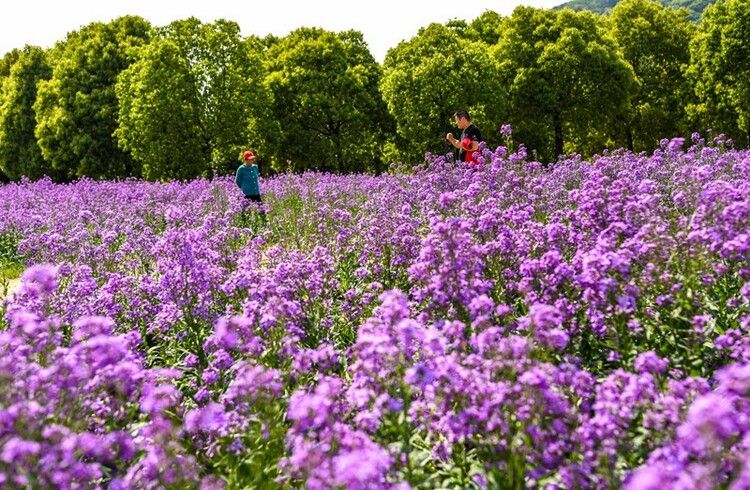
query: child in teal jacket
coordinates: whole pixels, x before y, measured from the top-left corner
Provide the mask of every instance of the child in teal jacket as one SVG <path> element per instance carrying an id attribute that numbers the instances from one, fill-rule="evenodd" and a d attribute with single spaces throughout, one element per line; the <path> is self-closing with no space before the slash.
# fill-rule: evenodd
<path id="1" fill-rule="evenodd" d="M 244 163 L 236 170 L 235 182 L 242 191 L 246 198 L 258 202 L 262 202 L 259 185 L 259 175 L 258 168 L 255 162 L 256 157 L 252 151 L 244 151 L 243 158 Z"/>

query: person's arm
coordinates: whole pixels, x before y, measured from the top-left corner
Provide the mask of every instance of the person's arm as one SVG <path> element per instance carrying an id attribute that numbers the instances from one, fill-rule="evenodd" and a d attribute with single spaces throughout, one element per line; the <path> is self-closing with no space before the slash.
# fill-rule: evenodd
<path id="1" fill-rule="evenodd" d="M 460 147 L 460 143 L 455 137 L 452 133 L 447 133 L 446 136 L 446 140 L 448 140 L 455 148 L 459 148 Z"/>
<path id="2" fill-rule="evenodd" d="M 235 180 L 236 185 L 241 188 L 242 176 L 242 166 L 241 166 L 237 169 L 236 173 Z"/>

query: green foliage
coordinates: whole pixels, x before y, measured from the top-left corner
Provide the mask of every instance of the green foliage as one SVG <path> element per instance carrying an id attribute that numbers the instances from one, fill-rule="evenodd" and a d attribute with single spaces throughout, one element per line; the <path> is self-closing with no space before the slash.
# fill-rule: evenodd
<path id="1" fill-rule="evenodd" d="M 11 230 L 0 234 L 0 265 L 5 266 L 13 264 L 20 264 L 24 258 L 18 253 L 18 245 L 22 239 L 22 235 L 20 232 Z"/>
<path id="2" fill-rule="evenodd" d="M 21 232 L 14 230 L 7 230 L 0 235 L 0 298 L 4 297 L 9 293 L 10 280 L 20 277 L 25 268 L 25 264 L 23 256 L 18 253 L 18 245 L 22 238 Z M 1 308 L 0 313 L 5 312 Z"/>
<path id="3" fill-rule="evenodd" d="M 607 19 L 607 28 L 619 45 L 626 61 L 632 66 L 639 83 L 639 89 L 631 101 L 631 118 L 623 120 L 629 149 L 637 151 L 651 151 L 657 147 L 661 138 L 670 138 L 680 134 L 690 133 L 685 108 L 692 95 L 691 88 L 683 70 L 690 62 L 689 44 L 695 30 L 694 26 L 687 18 L 687 11 L 678 11 L 664 7 L 660 3 L 650 0 L 622 0 L 611 12 Z"/>
<path id="4" fill-rule="evenodd" d="M 494 133 L 491 128 L 497 128 L 501 122 L 500 115 L 505 103 L 505 98 L 499 78 L 496 64 L 489 55 L 486 44 L 481 41 L 472 41 L 463 36 L 461 31 L 439 24 L 433 24 L 420 30 L 416 37 L 400 44 L 388 52 L 384 64 L 384 73 L 381 88 L 390 112 L 396 119 L 398 136 L 406 143 L 397 149 L 403 162 L 418 163 L 424 161 L 424 152 L 445 153 L 451 150 L 445 139 L 447 133 L 454 130 L 453 115 L 457 109 L 467 109 L 485 138 Z"/>
<path id="5" fill-rule="evenodd" d="M 21 49 L 13 49 L 4 55 L 0 60 L 0 80 L 8 77 L 10 73 L 12 67 L 21 56 Z"/>
<path id="6" fill-rule="evenodd" d="M 693 83 L 698 102 L 688 107 L 690 114 L 698 121 L 707 126 L 750 144 L 750 0 L 726 0 L 706 9 L 703 20 L 691 45 L 691 63 L 688 75 Z"/>
<path id="7" fill-rule="evenodd" d="M 501 26 L 502 37 L 492 52 L 500 65 L 503 84 L 509 87 L 511 106 L 508 121 L 513 125 L 516 138 L 539 152 L 541 157 L 550 160 L 565 152 L 593 153 L 613 144 L 614 124 L 628 112 L 631 97 L 635 92 L 637 85 L 632 68 L 623 58 L 613 40 L 607 36 L 599 24 L 599 17 L 587 12 L 575 13 L 570 10 L 558 11 L 519 7 Z"/>
<path id="8" fill-rule="evenodd" d="M 223 19 L 209 25 L 192 18 L 154 29 L 144 19 L 132 16 L 85 26 L 49 50 L 27 46 L 0 57 L 0 181 L 49 175 L 54 179 L 144 177 L 151 179 L 184 179 L 234 171 L 240 151 L 249 148 L 258 151 L 260 163 L 275 171 L 383 172 L 392 161 L 410 166 L 422 162 L 425 154 L 454 151 L 443 138 L 453 127 L 452 113 L 466 107 L 491 148 L 500 143 L 496 128 L 510 122 L 516 142 L 526 144 L 540 160 L 553 161 L 562 152 L 590 155 L 608 147 L 626 146 L 636 151 L 654 149 L 660 139 L 712 128 L 750 145 L 749 0 L 726 0 L 713 6 L 706 0 L 573 0 L 551 10 L 519 8 L 508 18 L 488 9 L 471 22 L 457 19 L 424 27 L 417 35 L 390 50 L 382 66 L 373 59 L 359 31 L 334 32 L 304 27 L 284 37 L 242 38 L 238 24 Z M 588 12 L 575 13 L 569 8 L 609 14 L 604 18 Z M 693 22 L 702 11 L 705 19 L 698 27 Z"/>
<path id="9" fill-rule="evenodd" d="M 469 24 L 465 34 L 468 39 L 476 41 L 481 41 L 490 46 L 497 44 L 500 34 L 498 29 L 502 21 L 502 16 L 496 12 L 488 10 L 482 14 L 471 22 Z"/>
<path id="10" fill-rule="evenodd" d="M 300 170 L 312 169 L 337 172 L 380 171 L 383 167 L 378 154 L 389 121 L 386 107 L 378 90 L 381 70 L 369 51 L 360 32 L 350 31 L 335 33 L 315 28 L 300 28 L 282 39 L 271 43 L 267 55 L 267 71 L 266 86 L 273 92 L 272 117 L 279 125 L 278 132 L 269 136 L 269 149 L 275 170 Z"/>
<path id="11" fill-rule="evenodd" d="M 158 30 L 153 40 L 138 50 L 138 60 L 120 74 L 116 88 L 119 105 L 118 127 L 115 133 L 121 148 L 131 153 L 143 168 L 143 175 L 148 179 L 187 179 L 199 176 L 207 176 L 227 162 L 236 160 L 241 150 L 247 147 L 252 123 L 260 114 L 268 98 L 261 85 L 262 75 L 261 54 L 250 48 L 241 36 L 239 26 L 233 22 L 219 20 L 212 24 L 203 24 L 198 19 L 193 18 L 176 22 Z"/>
<path id="12" fill-rule="evenodd" d="M 87 176 L 95 178 L 112 178 L 140 174 L 129 155 L 120 149 L 113 134 L 117 127 L 117 102 L 114 85 L 119 73 L 130 65 L 134 51 L 130 48 L 148 42 L 151 30 L 150 24 L 140 17 L 128 16 L 119 18 L 107 24 L 93 23 L 69 34 L 64 43 L 58 46 L 56 54 L 58 58 L 50 80 L 41 80 L 38 85 L 37 99 L 34 105 L 37 119 L 36 136 L 44 158 L 67 178 Z"/>
<path id="13" fill-rule="evenodd" d="M 41 80 L 47 80 L 51 77 L 52 69 L 43 49 L 33 46 L 27 46 L 19 52 L 17 59 L 10 69 L 7 77 L 0 84 L 0 168 L 10 179 L 17 180 L 24 176 L 35 180 L 47 175 L 54 176 L 52 169 L 44 160 L 35 136 L 36 118 L 33 108 L 37 93 L 37 83 Z"/>

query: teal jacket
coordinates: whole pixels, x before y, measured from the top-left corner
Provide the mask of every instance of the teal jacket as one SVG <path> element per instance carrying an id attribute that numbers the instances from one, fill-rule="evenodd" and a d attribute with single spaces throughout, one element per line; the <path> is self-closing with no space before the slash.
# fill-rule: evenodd
<path id="1" fill-rule="evenodd" d="M 260 195 L 259 184 L 258 180 L 259 174 L 257 165 L 247 166 L 243 164 L 237 169 L 236 173 L 235 182 L 242 191 L 244 195 Z"/>

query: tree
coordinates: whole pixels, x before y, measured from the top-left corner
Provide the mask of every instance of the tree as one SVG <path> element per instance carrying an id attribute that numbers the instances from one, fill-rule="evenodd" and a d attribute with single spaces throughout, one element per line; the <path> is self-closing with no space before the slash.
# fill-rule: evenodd
<path id="1" fill-rule="evenodd" d="M 149 41 L 151 25 L 141 17 L 125 16 L 106 24 L 92 23 L 75 32 L 69 33 L 65 41 L 58 46 L 58 55 L 51 79 L 40 81 L 34 109 L 37 117 L 36 136 L 44 158 L 68 178 L 88 176 L 94 178 L 110 178 L 139 174 L 130 155 L 120 149 L 113 134 L 117 126 L 118 104 L 114 88 L 117 77 L 133 60 L 133 48 Z"/>
<path id="2" fill-rule="evenodd" d="M 525 142 L 545 159 L 554 159 L 566 152 L 592 153 L 605 147 L 619 144 L 613 140 L 615 122 L 627 114 L 631 97 L 637 88 L 633 70 L 620 54 L 614 41 L 606 36 L 599 25 L 597 16 L 588 12 L 575 13 L 571 10 L 558 11 L 518 7 L 509 18 L 504 19 L 500 29 L 502 36 L 493 53 L 500 66 L 503 83 L 509 87 L 510 97 L 509 121 L 514 127 L 514 139 Z"/>
<path id="3" fill-rule="evenodd" d="M 175 22 L 157 30 L 153 40 L 139 49 L 137 61 L 121 73 L 115 90 L 120 104 L 116 135 L 121 148 L 129 152 L 142 167 L 146 179 L 187 179 L 208 175 L 230 162 L 236 162 L 242 150 L 247 148 L 260 114 L 267 104 L 268 97 L 263 87 L 262 54 L 258 40 L 244 40 L 236 23 L 222 20 L 206 25 L 195 18 Z"/>
<path id="4" fill-rule="evenodd" d="M 608 18 L 608 28 L 621 48 L 625 59 L 632 67 L 639 83 L 639 89 L 631 101 L 631 119 L 626 121 L 625 131 L 629 149 L 650 151 L 657 147 L 660 139 L 686 133 L 688 129 L 686 106 L 692 94 L 692 89 L 685 75 L 685 70 L 690 62 L 689 44 L 694 32 L 694 24 L 688 20 L 687 9 L 676 10 L 664 7 L 658 2 L 650 0 L 622 0 L 611 12 Z"/>
<path id="5" fill-rule="evenodd" d="M 502 16 L 495 11 L 487 10 L 478 17 L 468 24 L 466 35 L 467 38 L 474 41 L 481 41 L 490 46 L 497 44 L 500 36 L 499 27 L 502 21 Z"/>
<path id="6" fill-rule="evenodd" d="M 381 88 L 390 113 L 396 119 L 398 136 L 402 141 L 392 151 L 412 163 L 423 161 L 425 152 L 446 153 L 452 149 L 445 141 L 445 133 L 456 130 L 453 124 L 453 115 L 457 109 L 467 109 L 486 139 L 495 132 L 490 128 L 498 128 L 505 101 L 503 91 L 499 81 L 497 66 L 488 53 L 487 45 L 481 41 L 472 41 L 464 37 L 462 32 L 447 26 L 435 23 L 421 29 L 415 37 L 389 50 L 384 62 L 384 73 Z"/>
<path id="7" fill-rule="evenodd" d="M 276 170 L 289 169 L 297 171 L 308 169 L 337 172 L 381 171 L 380 148 L 388 122 L 388 114 L 378 87 L 382 71 L 365 44 L 361 32 L 351 31 L 335 33 L 315 28 L 300 28 L 282 39 L 271 42 L 266 59 L 267 74 L 266 85 L 273 94 L 272 117 L 282 129 L 268 139 Z"/>
<path id="8" fill-rule="evenodd" d="M 688 75 L 693 83 L 698 102 L 689 107 L 689 112 L 698 121 L 743 142 L 750 146 L 750 0 L 727 0 L 708 7 L 704 12 L 702 21 L 690 46 L 691 54 L 691 64 Z"/>
<path id="9" fill-rule="evenodd" d="M 4 55 L 0 60 L 0 86 L 2 86 L 3 82 L 10 75 L 10 71 L 11 67 L 17 60 L 19 56 L 20 50 L 14 49 Z M 10 181 L 9 177 L 6 175 L 2 169 L 2 165 L 0 165 L 0 182 L 6 183 Z"/>
<path id="10" fill-rule="evenodd" d="M 35 137 L 36 118 L 33 107 L 37 94 L 37 83 L 41 80 L 46 80 L 51 77 L 52 69 L 42 48 L 34 46 L 27 46 L 18 52 L 17 60 L 10 68 L 8 76 L 0 83 L 0 168 L 9 179 L 16 180 L 24 176 L 33 179 L 38 179 L 46 175 L 54 176 L 52 170 L 45 161 Z"/>
<path id="11" fill-rule="evenodd" d="M 5 54 L 0 60 L 0 83 L 5 78 L 9 76 L 12 67 L 18 60 L 21 55 L 22 51 L 18 49 L 13 49 Z"/>

